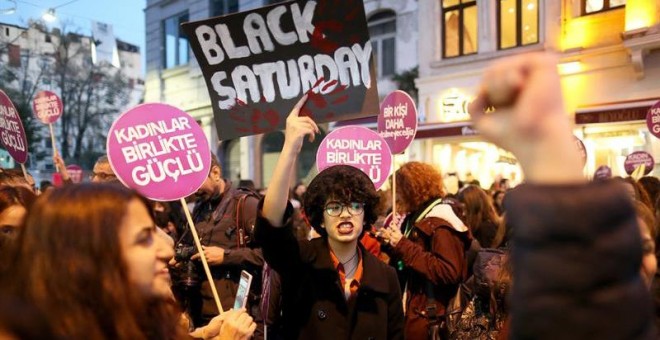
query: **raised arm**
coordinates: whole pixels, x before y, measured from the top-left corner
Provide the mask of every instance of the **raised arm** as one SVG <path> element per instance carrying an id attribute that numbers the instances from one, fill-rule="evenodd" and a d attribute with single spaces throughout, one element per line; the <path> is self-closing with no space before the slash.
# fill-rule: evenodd
<path id="1" fill-rule="evenodd" d="M 299 116 L 300 111 L 307 99 L 307 95 L 304 95 L 294 107 L 287 118 L 286 122 L 285 139 L 284 145 L 273 173 L 264 201 L 262 213 L 264 218 L 273 226 L 282 226 L 284 213 L 287 205 L 292 173 L 296 158 L 300 152 L 303 142 L 304 136 L 309 135 L 310 142 L 314 140 L 315 134 L 319 132 L 318 125 L 309 117 L 303 117 Z"/>

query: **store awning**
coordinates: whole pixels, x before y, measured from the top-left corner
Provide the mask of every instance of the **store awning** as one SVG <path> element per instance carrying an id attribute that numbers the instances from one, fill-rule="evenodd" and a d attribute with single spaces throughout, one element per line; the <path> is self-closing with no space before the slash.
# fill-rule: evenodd
<path id="1" fill-rule="evenodd" d="M 575 122 L 577 125 L 634 121 L 645 120 L 647 113 L 651 106 L 660 100 L 660 98 L 649 99 L 625 101 L 579 107 L 576 111 L 575 116 Z"/>
<path id="2" fill-rule="evenodd" d="M 445 123 L 433 123 L 421 124 L 419 125 L 415 139 L 435 138 L 478 135 L 478 133 L 472 126 L 471 121 L 459 121 L 461 122 Z"/>

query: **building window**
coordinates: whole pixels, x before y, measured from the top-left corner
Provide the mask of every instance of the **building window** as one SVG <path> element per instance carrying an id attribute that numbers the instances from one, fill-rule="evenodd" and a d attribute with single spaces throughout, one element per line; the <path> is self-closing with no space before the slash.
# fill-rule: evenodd
<path id="1" fill-rule="evenodd" d="M 212 17 L 226 15 L 232 13 L 239 12 L 239 0 L 210 0 L 210 9 L 211 13 L 210 13 Z"/>
<path id="2" fill-rule="evenodd" d="M 477 23 L 478 21 L 476 0 L 442 0 L 442 25 L 443 33 L 442 37 L 443 47 L 443 57 L 448 58 L 472 54 L 476 53 L 478 49 Z"/>
<path id="3" fill-rule="evenodd" d="M 189 21 L 189 17 L 187 12 L 185 12 L 168 18 L 163 21 L 164 41 L 164 68 L 169 68 L 189 63 L 189 49 L 187 36 L 185 34 L 181 29 L 180 25 L 185 22 Z"/>
<path id="4" fill-rule="evenodd" d="M 395 73 L 396 61 L 395 54 L 396 56 L 396 14 L 392 11 L 383 11 L 371 16 L 368 21 L 368 27 L 372 44 L 373 54 L 377 67 L 377 73 L 379 78 L 393 75 Z"/>
<path id="5" fill-rule="evenodd" d="M 625 6 L 627 0 L 581 0 L 581 7 L 583 15 L 596 13 L 601 12 L 620 7 Z"/>
<path id="6" fill-rule="evenodd" d="M 538 43 L 538 0 L 502 0 L 497 2 L 498 24 L 498 49 L 504 49 L 528 45 Z"/>

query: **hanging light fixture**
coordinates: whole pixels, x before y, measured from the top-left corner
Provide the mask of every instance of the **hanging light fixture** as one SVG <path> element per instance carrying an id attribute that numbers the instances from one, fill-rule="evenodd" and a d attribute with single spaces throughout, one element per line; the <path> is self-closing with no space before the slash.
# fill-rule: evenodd
<path id="1" fill-rule="evenodd" d="M 16 12 L 17 4 L 16 0 L 7 0 L 3 1 L 0 1 L 0 14 L 6 15 L 10 15 Z"/>
<path id="2" fill-rule="evenodd" d="M 53 22 L 58 19 L 57 18 L 55 14 L 55 10 L 54 8 L 50 8 L 43 14 L 42 19 L 45 20 L 47 22 Z"/>
<path id="3" fill-rule="evenodd" d="M 77 1 L 79 0 L 72 0 L 54 7 L 50 8 L 42 15 L 42 19 L 49 23 L 54 21 L 57 20 L 57 15 L 56 17 L 55 11 L 56 9 L 64 6 Z"/>

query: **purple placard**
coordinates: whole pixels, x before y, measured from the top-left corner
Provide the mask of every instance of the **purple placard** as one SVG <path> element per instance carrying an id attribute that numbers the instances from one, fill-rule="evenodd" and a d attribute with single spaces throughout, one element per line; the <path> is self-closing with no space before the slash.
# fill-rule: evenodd
<path id="1" fill-rule="evenodd" d="M 587 160 L 587 154 L 585 146 L 581 139 L 574 135 L 574 139 L 575 145 L 581 157 L 583 168 L 586 164 Z"/>
<path id="2" fill-rule="evenodd" d="M 80 183 L 82 182 L 83 174 L 83 170 L 80 166 L 73 164 L 71 164 L 66 167 L 68 175 L 73 183 Z"/>
<path id="3" fill-rule="evenodd" d="M 643 151 L 637 151 L 632 153 L 627 156 L 624 162 L 624 167 L 627 174 L 630 175 L 634 172 L 637 167 L 643 164 L 646 166 L 644 174 L 645 175 L 649 174 L 653 169 L 654 167 L 654 160 L 652 156 L 648 153 Z"/>
<path id="4" fill-rule="evenodd" d="M 186 197 L 195 192 L 203 183 L 208 175 L 211 162 L 209 145 L 203 130 L 190 115 L 172 106 L 158 103 L 141 104 L 122 114 L 113 124 L 108 134 L 107 147 L 108 156 L 112 169 L 119 179 L 128 187 L 136 190 L 149 199 L 160 201 L 171 201 Z"/>
<path id="5" fill-rule="evenodd" d="M 27 140 L 25 132 L 18 112 L 9 97 L 0 89 L 0 140 L 3 146 L 17 163 L 25 163 L 28 157 Z"/>
<path id="6" fill-rule="evenodd" d="M 62 114 L 63 110 L 63 106 L 62 102 L 58 96 L 54 93 L 50 91 L 42 91 L 37 93 L 33 101 L 33 111 L 38 120 L 45 124 L 51 124 L 58 120 Z"/>
<path id="7" fill-rule="evenodd" d="M 365 127 L 351 126 L 347 126 L 335 130 L 328 134 L 321 143 L 317 152 L 317 167 L 319 172 L 330 166 L 342 164 L 353 166 L 361 170 L 369 176 L 374 183 L 376 189 L 379 189 L 385 182 L 390 174 L 392 163 L 392 155 L 388 146 L 384 139 L 375 132 Z"/>
<path id="8" fill-rule="evenodd" d="M 594 174 L 594 179 L 608 179 L 612 177 L 612 171 L 610 167 L 605 165 L 602 165 L 597 168 Z"/>
<path id="9" fill-rule="evenodd" d="M 647 114 L 646 119 L 647 126 L 649 130 L 656 138 L 660 138 L 660 101 L 658 101 L 649 109 Z"/>
<path id="10" fill-rule="evenodd" d="M 378 134 L 385 139 L 393 154 L 398 154 L 404 152 L 407 147 L 411 144 L 415 136 L 417 128 L 417 111 L 416 106 L 412 98 L 405 92 L 397 90 L 387 96 L 380 106 L 380 113 L 378 117 Z"/>

